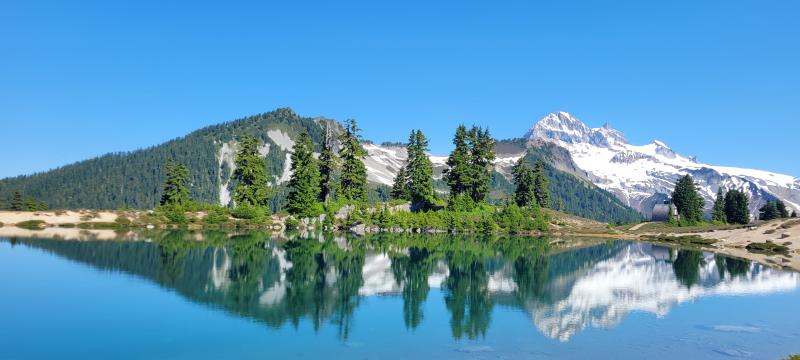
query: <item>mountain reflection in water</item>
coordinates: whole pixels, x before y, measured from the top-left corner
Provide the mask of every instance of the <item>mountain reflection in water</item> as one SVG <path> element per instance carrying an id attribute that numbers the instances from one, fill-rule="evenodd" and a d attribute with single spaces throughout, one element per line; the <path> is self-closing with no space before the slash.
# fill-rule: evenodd
<path id="1" fill-rule="evenodd" d="M 800 276 L 796 273 L 777 270 L 743 260 L 686 249 L 674 249 L 644 243 L 621 241 L 585 241 L 566 248 L 551 247 L 545 238 L 507 237 L 488 239 L 439 235 L 401 235 L 348 238 L 323 235 L 278 240 L 259 232 L 234 235 L 218 232 L 204 232 L 198 242 L 198 233 L 176 231 L 148 234 L 148 241 L 76 241 L 18 238 L 3 241 L 38 248 L 100 269 L 125 272 L 148 279 L 195 302 L 206 304 L 273 327 L 310 321 L 317 331 L 326 323 L 334 324 L 342 341 L 348 338 L 354 313 L 363 298 L 377 295 L 402 297 L 404 325 L 415 330 L 425 319 L 423 307 L 432 288 L 442 292 L 453 338 L 478 338 L 485 335 L 491 323 L 492 310 L 496 306 L 514 307 L 527 313 L 538 330 L 548 337 L 565 341 L 587 327 L 612 328 L 632 312 L 639 311 L 665 316 L 675 304 L 711 295 L 763 294 L 796 289 L 800 283 Z"/>

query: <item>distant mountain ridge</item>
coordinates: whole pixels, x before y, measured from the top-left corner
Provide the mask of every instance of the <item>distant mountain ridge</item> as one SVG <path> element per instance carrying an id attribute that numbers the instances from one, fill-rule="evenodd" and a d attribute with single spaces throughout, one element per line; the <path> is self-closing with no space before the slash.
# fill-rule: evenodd
<path id="1" fill-rule="evenodd" d="M 645 145 L 633 145 L 628 143 L 623 133 L 606 125 L 599 128 L 591 128 L 567 112 L 550 113 L 534 125 L 525 136 L 531 141 L 546 141 L 568 150 L 578 167 L 587 173 L 589 179 L 598 186 L 613 193 L 626 204 L 649 216 L 653 204 L 668 198 L 678 177 L 687 174 L 691 175 L 699 185 L 699 190 L 705 200 L 706 210 L 710 211 L 719 188 L 728 190 L 735 189 L 744 191 L 750 199 L 751 214 L 756 215 L 759 207 L 769 200 L 781 199 L 790 207 L 800 211 L 800 178 L 758 170 L 704 164 L 691 157 L 682 156 L 674 151 L 662 141 L 655 140 Z"/>
<path id="2" fill-rule="evenodd" d="M 20 190 L 26 195 L 45 201 L 52 208 L 89 208 L 106 209 L 129 208 L 151 208 L 157 204 L 164 178 L 164 164 L 170 159 L 186 164 L 191 172 L 191 195 L 199 201 L 229 204 L 231 197 L 230 177 L 235 169 L 235 155 L 238 148 L 237 137 L 246 134 L 259 138 L 264 144 L 261 150 L 273 179 L 273 210 L 281 209 L 288 191 L 285 187 L 290 175 L 290 157 L 295 139 L 302 132 L 309 132 L 317 152 L 327 127 L 338 133 L 342 125 L 332 119 L 302 117 L 287 107 L 273 111 L 203 128 L 165 143 L 136 151 L 110 154 L 64 166 L 50 171 L 0 180 L 0 202 L 10 198 L 14 191 Z M 513 190 L 511 182 L 511 167 L 524 156 L 528 162 L 543 160 L 552 179 L 550 186 L 555 206 L 570 213 L 603 221 L 618 222 L 636 221 L 641 217 L 612 194 L 593 185 L 587 172 L 572 160 L 570 152 L 547 141 L 518 138 L 496 141 L 496 158 L 490 200 L 497 202 L 505 201 Z M 380 145 L 365 141 L 363 145 L 368 153 L 364 160 L 371 186 L 370 197 L 373 201 L 385 200 L 395 176 L 408 157 L 404 147 L 389 143 Z M 434 176 L 439 194 L 448 189 L 441 179 L 447 156 L 430 155 L 434 168 Z"/>

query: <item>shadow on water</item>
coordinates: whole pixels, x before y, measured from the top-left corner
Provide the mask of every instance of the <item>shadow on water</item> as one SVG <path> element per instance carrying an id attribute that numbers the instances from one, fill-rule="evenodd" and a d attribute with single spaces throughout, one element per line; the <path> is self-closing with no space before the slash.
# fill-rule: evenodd
<path id="1" fill-rule="evenodd" d="M 587 327 L 614 327 L 631 311 L 644 311 L 664 315 L 674 304 L 704 296 L 778 291 L 798 287 L 798 274 L 770 269 L 748 261 L 686 249 L 673 249 L 651 244 L 623 241 L 571 241 L 566 245 L 552 246 L 547 238 L 513 237 L 488 238 L 444 235 L 378 235 L 366 237 L 348 237 L 325 234 L 294 234 L 281 239 L 264 232 L 243 233 L 170 231 L 139 234 L 140 241 L 111 240 L 101 241 L 71 241 L 30 238 L 0 239 L 16 246 L 32 247 L 103 270 L 123 272 L 147 279 L 192 301 L 227 311 L 272 327 L 297 326 L 303 321 L 309 321 L 317 331 L 327 325 L 335 327 L 339 338 L 344 341 L 350 336 L 355 312 L 364 298 L 377 295 L 397 297 L 402 300 L 402 319 L 407 330 L 417 329 L 425 320 L 424 307 L 433 288 L 441 292 L 448 315 L 452 337 L 472 339 L 484 337 L 492 322 L 493 309 L 500 306 L 518 309 L 530 315 L 535 327 L 547 337 L 565 341 Z"/>

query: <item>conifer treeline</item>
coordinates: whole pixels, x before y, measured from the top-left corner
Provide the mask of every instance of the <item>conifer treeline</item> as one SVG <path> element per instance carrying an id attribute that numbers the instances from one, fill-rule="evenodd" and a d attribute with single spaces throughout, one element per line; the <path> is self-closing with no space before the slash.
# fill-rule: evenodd
<path id="1" fill-rule="evenodd" d="M 691 176 L 687 174 L 679 179 L 672 194 L 672 203 L 676 208 L 679 215 L 678 225 L 695 225 L 703 222 L 703 213 L 704 201 L 698 192 L 695 184 Z M 716 198 L 712 208 L 711 219 L 712 223 L 746 224 L 750 223 L 749 201 L 745 193 L 741 191 L 733 189 L 726 192 L 722 188 L 718 189 Z"/>
<path id="2" fill-rule="evenodd" d="M 18 208 L 30 209 L 59 208 L 87 208 L 106 209 L 133 208 L 148 209 L 163 203 L 182 202 L 183 194 L 172 194 L 177 178 L 184 185 L 190 198 L 201 203 L 216 203 L 220 197 L 220 184 L 230 178 L 232 201 L 270 207 L 273 212 L 287 208 L 291 191 L 288 183 L 278 184 L 274 180 L 283 170 L 287 152 L 267 136 L 265 129 L 280 129 L 296 139 L 303 133 L 307 133 L 315 151 L 319 151 L 319 202 L 342 201 L 385 201 L 391 197 L 404 198 L 408 195 L 390 194 L 391 188 L 384 186 L 366 186 L 366 170 L 359 159 L 365 155 L 355 122 L 348 122 L 344 128 L 328 129 L 330 122 L 300 117 L 289 109 L 279 109 L 271 112 L 198 130 L 184 137 L 150 148 L 127 153 L 117 153 L 81 162 L 43 173 L 0 180 L 0 207 L 10 208 L 16 191 L 24 201 L 17 201 Z M 417 179 L 413 182 L 414 210 L 431 209 L 447 206 L 466 210 L 488 199 L 502 202 L 504 194 L 513 193 L 516 187 L 493 169 L 494 143 L 487 129 L 459 126 L 454 141 L 456 147 L 448 160 L 451 170 L 439 181 L 427 175 L 429 158 L 423 155 L 427 150 L 427 140 L 421 132 L 413 133 L 414 140 L 410 142 L 409 162 L 396 181 L 405 184 L 406 174 Z M 569 174 L 557 170 L 545 161 L 538 165 L 550 181 L 545 186 L 551 194 L 549 206 L 567 212 L 604 221 L 621 222 L 636 221 L 641 215 L 626 207 L 611 194 Z M 221 145 L 232 141 L 239 142 L 238 163 L 235 170 L 217 158 Z M 436 202 L 435 186 L 447 186 L 455 196 L 441 203 Z M 171 160 L 188 171 L 188 177 L 168 178 L 183 171 L 174 172 L 166 166 Z M 265 144 L 270 146 L 266 156 L 255 156 Z M 531 167 L 537 163 L 525 156 Z M 247 173 L 241 169 L 255 169 Z"/>
<path id="3" fill-rule="evenodd" d="M 761 207 L 759 209 L 759 219 L 764 221 L 771 220 L 781 218 L 789 218 L 790 215 L 786 206 L 784 202 L 780 200 L 772 200 L 774 201 L 769 201 Z M 791 217 L 797 217 L 797 213 L 793 211 Z"/>

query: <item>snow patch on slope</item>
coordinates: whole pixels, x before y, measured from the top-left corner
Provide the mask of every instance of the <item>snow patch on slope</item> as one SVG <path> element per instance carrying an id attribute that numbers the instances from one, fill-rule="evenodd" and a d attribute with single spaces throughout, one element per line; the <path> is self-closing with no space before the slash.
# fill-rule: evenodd
<path id="1" fill-rule="evenodd" d="M 590 128 L 565 111 L 547 115 L 530 129 L 526 136 L 530 139 L 539 139 L 551 142 L 568 150 L 578 167 L 590 174 L 590 180 L 600 187 L 613 193 L 626 204 L 648 214 L 653 201 L 671 193 L 675 182 L 681 176 L 690 174 L 698 184 L 706 203 L 706 209 L 710 210 L 719 187 L 727 190 L 734 189 L 745 191 L 751 199 L 751 212 L 756 213 L 758 207 L 772 196 L 780 198 L 796 209 L 795 204 L 800 203 L 800 178 L 764 171 L 711 165 L 699 162 L 695 158 L 682 156 L 673 151 L 665 142 L 657 140 L 645 145 L 634 145 L 627 143 L 622 133 L 607 126 L 600 128 Z"/>
<path id="2" fill-rule="evenodd" d="M 294 148 L 295 143 L 287 133 L 281 130 L 275 129 L 267 131 L 267 136 L 283 151 L 290 151 Z"/>
<path id="3" fill-rule="evenodd" d="M 219 198 L 220 204 L 224 206 L 230 203 L 231 200 L 231 196 L 229 188 L 230 184 L 230 174 L 232 174 L 235 169 L 235 156 L 236 152 L 235 147 L 236 143 L 234 141 L 223 143 L 219 151 L 218 158 L 218 170 Z M 230 171 L 231 172 L 223 175 L 223 164 L 226 164 Z"/>

